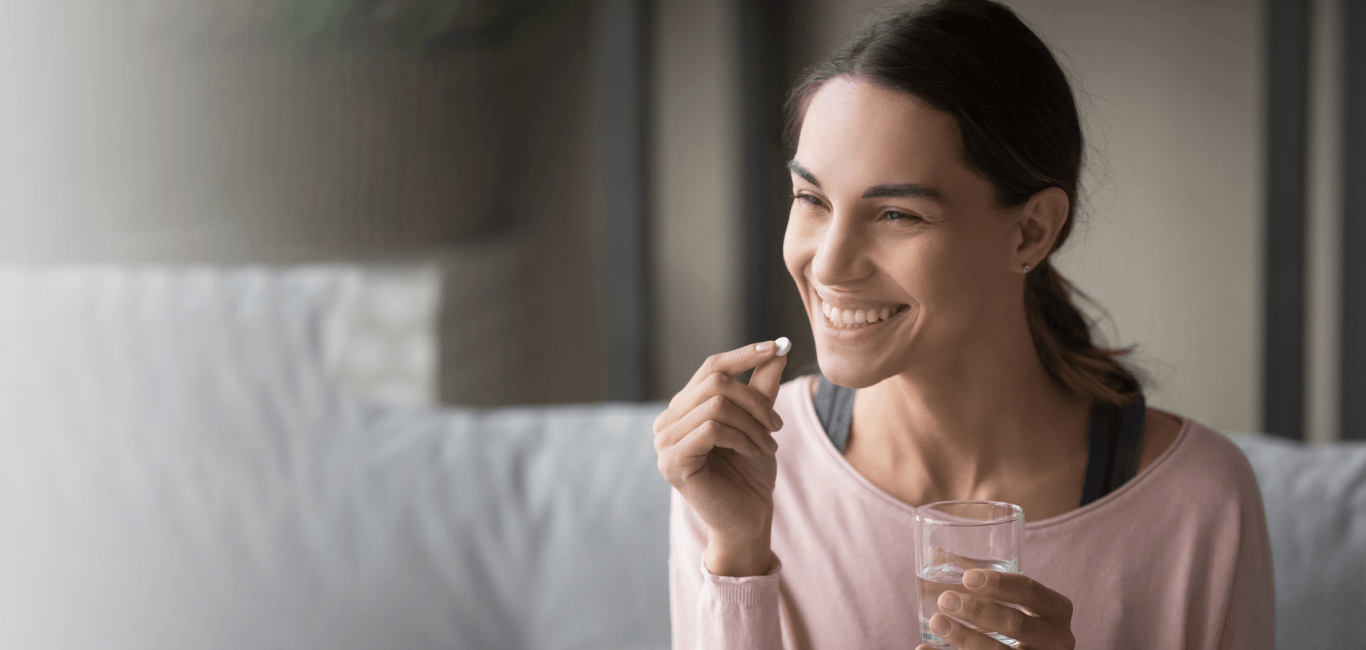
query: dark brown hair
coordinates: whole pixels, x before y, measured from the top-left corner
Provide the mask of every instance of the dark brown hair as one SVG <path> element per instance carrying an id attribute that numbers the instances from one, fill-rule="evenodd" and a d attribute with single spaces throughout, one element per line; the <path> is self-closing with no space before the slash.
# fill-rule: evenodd
<path id="1" fill-rule="evenodd" d="M 914 96 L 957 118 L 966 164 L 993 184 L 998 204 L 1007 208 L 1021 205 L 1046 187 L 1060 187 L 1069 197 L 1069 213 L 1049 255 L 1066 241 L 1074 222 L 1084 138 L 1068 79 L 1046 44 L 1007 7 L 989 0 L 943 0 L 922 7 L 903 7 L 864 30 L 822 63 L 810 68 L 797 83 L 788 101 L 788 139 L 794 150 L 804 113 L 811 96 L 827 81 L 838 76 L 855 76 Z M 1117 406 L 1131 403 L 1140 392 L 1139 380 L 1116 359 L 1130 350 L 1101 348 L 1093 343 L 1088 321 L 1073 302 L 1073 295 L 1082 295 L 1045 259 L 1027 275 L 1024 299 L 1028 322 L 1037 353 L 1051 379 L 1068 393 Z"/>

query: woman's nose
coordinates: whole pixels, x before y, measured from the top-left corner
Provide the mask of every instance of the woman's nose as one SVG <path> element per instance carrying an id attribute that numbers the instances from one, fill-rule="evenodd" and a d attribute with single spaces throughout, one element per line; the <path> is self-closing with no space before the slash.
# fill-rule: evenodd
<path id="1" fill-rule="evenodd" d="M 812 273 L 815 280 L 824 286 L 837 286 L 864 278 L 872 274 L 872 264 L 867 254 L 866 243 L 853 220 L 844 215 L 835 215 L 817 242 L 817 248 L 812 264 Z"/>

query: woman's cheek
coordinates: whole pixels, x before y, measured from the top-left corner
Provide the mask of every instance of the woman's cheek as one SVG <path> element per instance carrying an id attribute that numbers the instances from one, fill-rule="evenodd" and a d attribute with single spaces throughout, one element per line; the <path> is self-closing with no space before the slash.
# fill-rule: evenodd
<path id="1" fill-rule="evenodd" d="M 940 247 L 931 247 L 924 251 L 914 272 L 917 299 L 922 302 L 922 306 L 935 313 L 942 322 L 964 325 L 963 319 L 971 320 L 979 311 L 980 304 L 987 294 L 982 284 L 982 262 L 974 258 L 971 252 Z"/>
<path id="2" fill-rule="evenodd" d="M 810 235 L 811 226 L 808 219 L 804 218 L 795 207 L 790 214 L 785 232 L 783 243 L 783 256 L 785 265 L 799 288 L 804 288 L 806 283 L 804 271 L 814 257 L 813 239 Z"/>

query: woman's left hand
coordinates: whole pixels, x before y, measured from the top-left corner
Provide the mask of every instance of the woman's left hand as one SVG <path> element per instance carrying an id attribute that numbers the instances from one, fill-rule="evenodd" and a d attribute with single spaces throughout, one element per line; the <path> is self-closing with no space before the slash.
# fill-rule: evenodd
<path id="1" fill-rule="evenodd" d="M 1022 574 L 973 569 L 964 574 L 963 584 L 966 591 L 946 591 L 939 596 L 938 605 L 943 613 L 935 615 L 930 622 L 931 629 L 953 646 L 962 650 L 1007 650 L 1007 646 L 990 637 L 944 615 L 948 614 L 977 627 L 1009 637 L 1019 642 L 1019 647 L 1031 650 L 1072 650 L 1076 641 L 1071 631 L 1072 603 L 1068 598 Z M 928 645 L 920 645 L 917 650 L 932 650 Z M 1017 605 L 1026 611 L 1016 609 L 1003 603 Z"/>

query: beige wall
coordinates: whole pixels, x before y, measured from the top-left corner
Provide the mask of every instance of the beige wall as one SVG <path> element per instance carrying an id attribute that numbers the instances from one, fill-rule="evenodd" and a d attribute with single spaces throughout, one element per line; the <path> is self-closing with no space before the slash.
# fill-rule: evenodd
<path id="1" fill-rule="evenodd" d="M 708 355 L 740 346 L 739 220 L 739 114 L 734 3 L 730 0 L 659 0 L 656 6 L 655 139 L 656 282 L 658 394 L 668 398 L 682 387 Z"/>
<path id="2" fill-rule="evenodd" d="M 1057 259 L 1062 270 L 1112 315 L 1111 343 L 1139 345 L 1135 360 L 1152 377 L 1151 402 L 1223 430 L 1252 431 L 1259 421 L 1261 288 L 1262 70 L 1261 64 L 1262 6 L 1253 0 L 1159 1 L 1023 0 L 1008 3 L 1059 52 L 1062 65 L 1074 75 L 1089 144 L 1081 226 Z M 863 1 L 814 0 L 804 5 L 797 33 L 801 60 L 813 63 L 873 16 L 869 8 L 884 4 Z"/>
<path id="3" fill-rule="evenodd" d="M 1151 402 L 1222 430 L 1254 431 L 1260 420 L 1263 129 L 1262 124 L 1261 3 L 1240 2 L 1084 3 L 1024 5 L 1022 10 L 1069 59 L 1068 68 L 1077 76 L 1090 146 L 1088 223 L 1061 259 L 1063 270 L 1112 314 L 1121 344 L 1139 344 L 1136 360 L 1152 377 Z"/>

